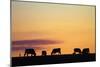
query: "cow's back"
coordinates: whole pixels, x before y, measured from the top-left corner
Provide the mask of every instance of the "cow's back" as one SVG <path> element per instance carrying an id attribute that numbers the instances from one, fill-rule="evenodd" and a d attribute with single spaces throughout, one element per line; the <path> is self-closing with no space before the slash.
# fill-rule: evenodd
<path id="1" fill-rule="evenodd" d="M 74 51 L 81 51 L 80 48 L 75 48 Z"/>
<path id="2" fill-rule="evenodd" d="M 53 49 L 53 52 L 59 52 L 60 50 L 60 48 L 57 48 Z"/>
<path id="3" fill-rule="evenodd" d="M 82 52 L 83 53 L 89 53 L 89 51 L 90 53 L 89 48 L 84 48 Z"/>
<path id="4" fill-rule="evenodd" d="M 35 53 L 34 49 L 27 49 L 26 48 L 25 53 Z"/>

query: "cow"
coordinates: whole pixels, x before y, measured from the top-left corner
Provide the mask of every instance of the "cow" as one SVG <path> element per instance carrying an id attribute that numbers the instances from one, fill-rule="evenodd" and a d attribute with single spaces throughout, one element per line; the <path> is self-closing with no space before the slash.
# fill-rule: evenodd
<path id="1" fill-rule="evenodd" d="M 82 54 L 89 54 L 90 53 L 89 48 L 84 48 L 82 52 Z"/>
<path id="2" fill-rule="evenodd" d="M 32 57 L 33 55 L 36 56 L 35 50 L 32 48 L 28 49 L 25 49 L 24 57 L 25 56 L 27 55 L 27 57 L 30 53 Z"/>
<path id="3" fill-rule="evenodd" d="M 56 55 L 56 53 L 61 54 L 61 49 L 59 48 L 54 48 L 51 53 L 51 55 Z"/>
<path id="4" fill-rule="evenodd" d="M 47 54 L 47 52 L 46 51 L 42 51 L 42 56 L 46 56 Z"/>
<path id="5" fill-rule="evenodd" d="M 72 54 L 78 54 L 76 53 L 81 54 L 81 49 L 79 48 L 74 48 L 74 53 Z"/>

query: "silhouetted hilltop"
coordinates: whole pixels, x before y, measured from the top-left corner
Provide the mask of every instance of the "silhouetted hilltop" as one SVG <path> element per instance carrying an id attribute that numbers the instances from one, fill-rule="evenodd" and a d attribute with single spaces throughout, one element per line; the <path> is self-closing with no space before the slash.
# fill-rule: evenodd
<path id="1" fill-rule="evenodd" d="M 27 56 L 23 57 L 12 57 L 12 66 L 22 66 L 31 65 L 35 65 L 48 64 L 53 64 L 62 63 L 66 63 L 79 62 L 85 62 L 92 61 L 96 61 L 96 57 L 95 53 L 92 53 L 88 54 L 69 54 L 57 55 L 53 55 L 39 56 L 29 56 L 25 57 Z"/>

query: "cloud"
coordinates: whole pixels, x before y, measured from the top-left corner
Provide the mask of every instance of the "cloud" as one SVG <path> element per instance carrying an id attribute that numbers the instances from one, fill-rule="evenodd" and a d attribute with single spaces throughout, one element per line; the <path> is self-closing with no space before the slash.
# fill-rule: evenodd
<path id="1" fill-rule="evenodd" d="M 45 40 L 37 39 L 35 40 L 24 40 L 16 41 L 12 41 L 12 44 L 15 45 L 40 45 L 53 44 L 58 44 L 62 42 L 60 41 L 49 40 Z"/>

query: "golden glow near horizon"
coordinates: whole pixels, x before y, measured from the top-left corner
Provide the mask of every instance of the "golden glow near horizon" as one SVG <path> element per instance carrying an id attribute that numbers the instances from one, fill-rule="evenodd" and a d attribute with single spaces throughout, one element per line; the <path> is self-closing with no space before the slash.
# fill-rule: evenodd
<path id="1" fill-rule="evenodd" d="M 58 44 L 40 45 L 31 45 L 34 46 L 44 48 L 47 50 L 47 51 L 49 55 L 53 48 L 61 48 L 63 54 L 72 53 L 74 48 L 90 48 L 90 52 L 93 53 L 95 52 L 95 7 L 93 6 L 86 6 L 76 5 L 52 4 L 44 3 L 26 2 L 21 2 L 13 1 L 12 4 L 12 41 L 29 40 L 41 39 L 50 40 L 56 40 L 61 41 L 63 42 Z M 18 56 L 19 52 L 24 53 L 23 50 L 14 50 L 16 51 L 12 51 L 12 56 Z M 40 53 L 41 55 L 41 50 L 36 50 L 39 56 Z M 21 46 L 17 45 L 15 46 L 19 47 Z M 31 46 L 29 45 L 27 44 L 27 46 Z"/>

